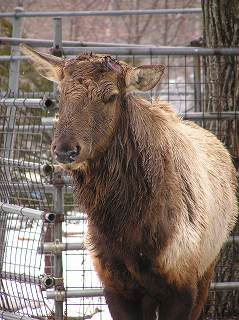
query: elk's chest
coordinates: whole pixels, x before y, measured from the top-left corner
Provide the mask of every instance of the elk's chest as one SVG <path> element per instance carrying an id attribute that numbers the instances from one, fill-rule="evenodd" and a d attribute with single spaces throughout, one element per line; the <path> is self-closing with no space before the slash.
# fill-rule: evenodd
<path id="1" fill-rule="evenodd" d="M 95 268 L 101 280 L 106 287 L 112 287 L 116 290 L 122 293 L 126 292 L 128 297 L 129 293 L 133 296 L 143 294 L 144 290 L 140 282 L 141 274 L 149 274 L 153 272 L 152 270 L 153 258 L 146 254 L 144 245 L 138 242 L 131 241 L 127 238 L 115 234 L 115 239 L 109 239 L 95 228 L 91 226 L 89 229 L 90 249 L 92 248 L 91 252 Z"/>

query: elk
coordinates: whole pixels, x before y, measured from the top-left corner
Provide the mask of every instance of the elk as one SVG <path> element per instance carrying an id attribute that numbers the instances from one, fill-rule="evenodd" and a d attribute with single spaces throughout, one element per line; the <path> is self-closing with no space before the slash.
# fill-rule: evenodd
<path id="1" fill-rule="evenodd" d="M 88 245 L 96 271 L 103 284 L 105 297 L 113 320 L 195 320 L 199 318 L 206 300 L 216 261 L 220 250 L 235 224 L 237 214 L 236 183 L 236 173 L 229 154 L 222 144 L 213 134 L 193 123 L 180 119 L 168 103 L 157 100 L 150 102 L 133 94 L 134 91 L 150 91 L 160 80 L 164 72 L 164 66 L 156 65 L 132 67 L 109 56 L 90 54 L 82 54 L 75 58 L 65 59 L 39 52 L 22 45 L 22 51 L 29 55 L 35 67 L 42 76 L 59 84 L 59 118 L 52 143 L 52 156 L 72 175 L 75 187 L 75 198 L 88 215 Z"/>

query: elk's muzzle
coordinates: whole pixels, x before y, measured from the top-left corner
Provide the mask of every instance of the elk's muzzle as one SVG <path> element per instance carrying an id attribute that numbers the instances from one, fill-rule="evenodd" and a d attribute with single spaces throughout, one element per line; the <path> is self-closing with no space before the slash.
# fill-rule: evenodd
<path id="1" fill-rule="evenodd" d="M 80 147 L 81 146 L 77 145 L 73 147 L 69 145 L 63 144 L 57 143 L 59 144 L 53 144 L 52 148 L 53 156 L 59 163 L 66 164 L 71 163 L 77 160 L 78 155 L 79 157 L 80 151 Z"/>

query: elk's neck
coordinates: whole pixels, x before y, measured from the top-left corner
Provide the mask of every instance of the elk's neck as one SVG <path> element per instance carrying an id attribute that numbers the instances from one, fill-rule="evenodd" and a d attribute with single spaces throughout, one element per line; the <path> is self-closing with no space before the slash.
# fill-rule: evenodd
<path id="1" fill-rule="evenodd" d="M 152 201 L 156 187 L 158 187 L 163 176 L 163 163 L 161 151 L 158 145 L 156 152 L 155 139 L 156 130 L 153 129 L 154 125 L 153 113 L 149 109 L 145 102 L 139 105 L 140 100 L 134 97 L 130 97 L 126 108 L 122 111 L 117 130 L 109 147 L 101 157 L 96 161 L 92 162 L 86 172 L 75 171 L 73 175 L 76 191 L 76 199 L 83 207 L 92 221 L 99 226 L 110 226 L 112 232 L 122 232 L 128 225 L 132 231 L 132 225 L 144 224 L 145 215 Z"/>

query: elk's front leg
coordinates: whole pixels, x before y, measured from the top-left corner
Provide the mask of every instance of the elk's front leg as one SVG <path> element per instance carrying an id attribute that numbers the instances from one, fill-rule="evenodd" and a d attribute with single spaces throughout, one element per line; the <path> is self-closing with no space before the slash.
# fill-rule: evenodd
<path id="1" fill-rule="evenodd" d="M 131 270 L 135 277 L 144 289 L 146 293 L 151 299 L 151 304 L 155 303 L 154 307 L 150 307 L 150 310 L 157 310 L 159 315 L 159 320 L 191 320 L 192 309 L 194 304 L 197 290 L 194 285 L 194 281 L 189 282 L 186 284 L 182 284 L 180 285 L 173 281 L 169 281 L 167 277 L 151 270 L 139 270 L 135 271 L 131 266 Z"/>
<path id="2" fill-rule="evenodd" d="M 107 304 L 109 308 L 113 320 L 143 320 L 142 315 L 142 295 L 139 290 L 138 285 L 132 278 L 130 274 L 122 261 L 115 259 L 108 260 L 104 259 L 94 256 L 93 261 L 95 268 L 103 284 L 104 288 L 104 292 Z"/>
<path id="3" fill-rule="evenodd" d="M 162 300 L 159 307 L 159 319 L 162 320 L 191 320 L 192 309 L 194 304 L 195 296 L 194 298 L 194 293 L 192 290 L 188 289 L 183 289 L 177 290 L 177 289 L 173 291 L 170 290 L 170 292 L 167 297 L 165 296 Z"/>
<path id="4" fill-rule="evenodd" d="M 109 290 L 105 289 L 104 293 L 106 300 L 108 306 L 113 320 L 143 320 L 142 314 L 141 301 L 137 301 L 127 299 L 123 296 L 119 294 Z"/>

